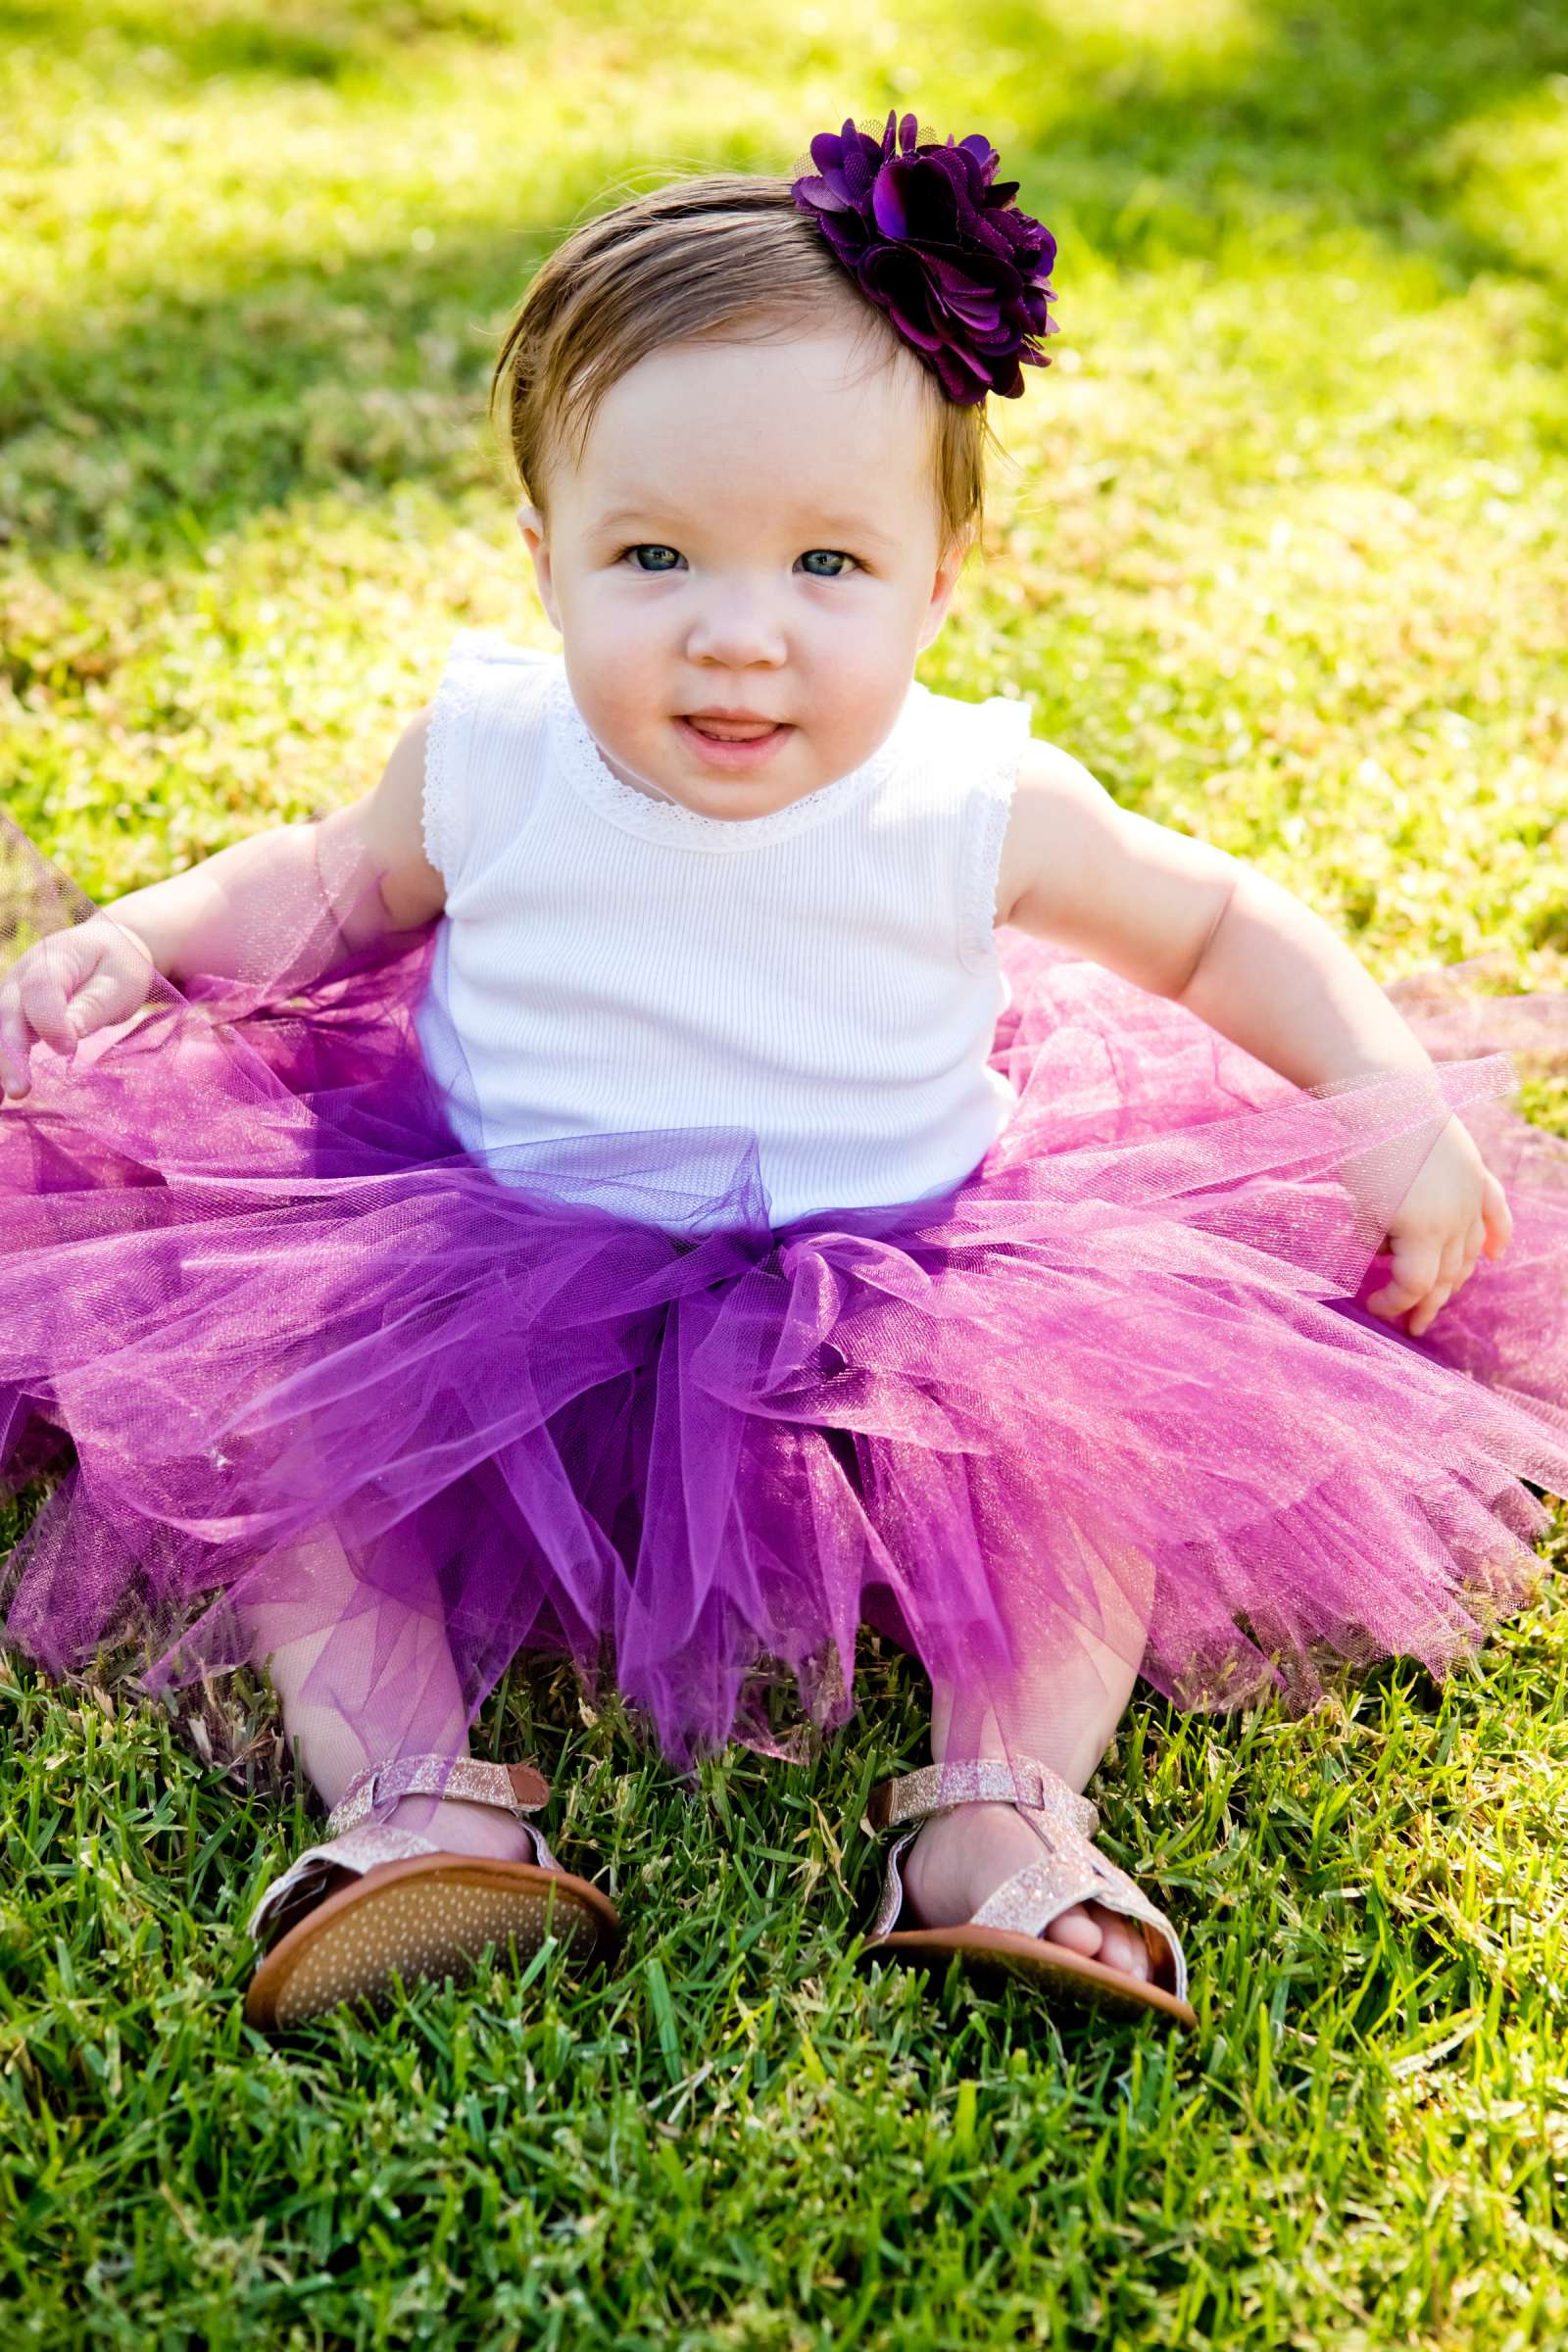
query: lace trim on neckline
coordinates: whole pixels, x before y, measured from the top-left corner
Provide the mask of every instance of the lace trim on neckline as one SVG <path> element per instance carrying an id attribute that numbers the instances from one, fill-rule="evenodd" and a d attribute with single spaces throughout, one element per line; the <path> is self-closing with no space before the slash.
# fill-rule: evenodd
<path id="1" fill-rule="evenodd" d="M 674 802 L 659 801 L 627 785 L 613 774 L 572 698 L 563 662 L 549 683 L 548 704 L 555 744 L 571 784 L 593 808 L 622 829 L 681 846 L 730 853 L 760 847 L 809 830 L 876 787 L 890 775 L 903 747 L 901 738 L 921 690 L 915 682 L 885 741 L 860 766 L 779 809 L 753 818 L 717 819 Z"/>

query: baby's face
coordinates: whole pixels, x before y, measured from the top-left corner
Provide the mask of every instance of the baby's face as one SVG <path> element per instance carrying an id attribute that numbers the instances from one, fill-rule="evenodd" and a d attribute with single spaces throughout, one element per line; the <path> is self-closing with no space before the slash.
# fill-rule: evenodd
<path id="1" fill-rule="evenodd" d="M 889 734 L 908 688 L 917 652 L 935 636 L 959 570 L 958 553 L 943 558 L 932 460 L 933 417 L 916 361 L 872 368 L 848 325 L 760 344 L 694 343 L 662 349 L 630 369 L 605 396 L 577 466 L 563 458 L 550 478 L 550 525 L 533 506 L 518 513 L 548 614 L 562 633 L 570 690 L 609 765 L 622 782 L 718 818 L 750 818 L 776 810 L 858 767 Z"/>

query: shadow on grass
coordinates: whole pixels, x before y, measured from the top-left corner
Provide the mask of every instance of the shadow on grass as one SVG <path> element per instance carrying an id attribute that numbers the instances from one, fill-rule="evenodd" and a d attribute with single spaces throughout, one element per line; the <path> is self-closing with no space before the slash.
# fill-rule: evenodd
<path id="1" fill-rule="evenodd" d="M 291 499 L 339 492 L 374 499 L 398 482 L 426 482 L 446 495 L 497 474 L 482 414 L 488 368 L 502 322 L 565 221 L 601 204 L 629 169 L 662 163 L 625 150 L 580 153 L 556 192 L 550 220 L 472 219 L 412 256 L 406 244 L 348 262 L 268 269 L 254 280 L 184 298 L 165 287 L 122 288 L 122 308 L 13 347 L 0 374 L 0 437 L 12 450 L 0 482 L 0 531 L 34 548 L 119 559 L 201 539 Z M 1494 0 L 1257 0 L 1251 40 L 1239 54 L 1171 63 L 1064 28 L 1065 11 L 1037 0 L 993 0 L 985 13 L 988 44 L 1010 62 L 1037 55 L 1048 68 L 1023 91 L 998 84 L 1024 134 L 1007 158 L 1040 207 L 1127 270 L 1246 249 L 1251 257 L 1347 229 L 1422 260 L 1456 294 L 1481 270 L 1547 281 L 1551 264 L 1503 249 L 1463 219 L 1463 182 L 1440 150 L 1455 124 L 1517 101 L 1568 68 L 1568 21 L 1558 9 Z M 163 9 L 122 7 L 112 22 L 172 50 L 187 73 L 261 71 L 318 75 L 351 53 L 370 74 L 397 66 L 400 31 L 498 32 L 496 12 L 455 0 L 412 0 L 392 14 L 340 2 L 299 24 L 252 9 L 215 9 L 172 31 Z M 9 3 L 0 26 L 79 39 L 83 11 Z M 751 158 L 708 139 L 714 168 L 743 168 Z"/>
<path id="2" fill-rule="evenodd" d="M 1288 207 L 1304 225 L 1361 225 L 1423 251 L 1459 281 L 1485 267 L 1519 272 L 1521 261 L 1453 218 L 1453 173 L 1438 152 L 1453 128 L 1516 102 L 1568 71 L 1568 18 L 1559 8 L 1488 0 L 1466 10 L 1450 0 L 1257 0 L 1250 13 L 1255 40 L 1233 56 L 1169 66 L 1148 53 L 1107 60 L 1096 76 L 1088 110 L 1052 100 L 1049 76 L 1034 114 L 1038 182 L 1060 169 L 1081 194 L 1083 223 L 1110 255 L 1136 261 L 1143 247 L 1205 250 L 1205 231 L 1255 221 L 1258 198 Z M 995 0 L 987 21 L 1007 45 L 1054 55 L 1068 12 L 1043 0 Z M 1163 220 L 1157 200 L 1159 185 L 1169 189 L 1173 212 Z M 1555 274 L 1561 258 L 1555 244 L 1539 274 Z"/>

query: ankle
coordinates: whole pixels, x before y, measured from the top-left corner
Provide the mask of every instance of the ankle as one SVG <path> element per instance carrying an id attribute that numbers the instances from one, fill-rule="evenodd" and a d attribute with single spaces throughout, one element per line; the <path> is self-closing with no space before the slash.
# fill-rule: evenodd
<path id="1" fill-rule="evenodd" d="M 388 1825 L 424 1837 L 440 1850 L 506 1860 L 531 1861 L 534 1857 L 533 1839 L 525 1826 L 501 1808 L 454 1798 L 415 1795 L 402 1797 L 387 1817 Z"/>
<path id="2" fill-rule="evenodd" d="M 1114 1722 L 1105 1730 L 1098 1721 L 1088 1729 L 1066 1729 L 1052 1737 L 1031 1735 L 1027 1741 L 1018 1743 L 1013 1752 L 1042 1765 L 1076 1794 L 1082 1794 L 1104 1759 L 1116 1730 Z M 976 1750 L 950 1747 L 943 1755 L 936 1755 L 933 1741 L 933 1767 L 973 1763 L 1006 1767 L 1012 1760 L 1006 1747 L 985 1742 Z M 963 1809 L 971 1818 L 982 1808 L 970 1805 Z M 995 1812 L 996 1805 L 983 1808 Z"/>
<path id="3" fill-rule="evenodd" d="M 1040 1846 L 1034 1833 L 1011 1803 L 979 1801 L 934 1817 L 925 1822 L 904 1858 L 900 1868 L 909 1899 L 924 1925 L 941 1927 L 966 1920 L 997 1885 L 1039 1854 Z"/>

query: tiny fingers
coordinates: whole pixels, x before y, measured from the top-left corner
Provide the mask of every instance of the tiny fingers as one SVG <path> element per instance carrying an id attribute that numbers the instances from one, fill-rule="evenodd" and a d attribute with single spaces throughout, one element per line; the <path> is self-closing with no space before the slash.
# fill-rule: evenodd
<path id="1" fill-rule="evenodd" d="M 38 1039 L 62 1054 L 74 1052 L 77 1039 L 69 1017 L 66 989 L 62 975 L 45 958 L 33 965 L 20 985 L 21 1008 L 27 1024 Z"/>
<path id="2" fill-rule="evenodd" d="M 1494 1259 L 1501 1255 L 1512 1240 L 1513 1220 L 1506 1197 L 1499 1182 L 1489 1170 L 1484 1177 L 1482 1216 L 1485 1230 L 1485 1254 Z"/>
<path id="3" fill-rule="evenodd" d="M 1370 1312 L 1392 1322 L 1424 1300 L 1439 1279 L 1441 1254 L 1436 1241 L 1412 1243 L 1396 1239 L 1394 1244 L 1392 1280 L 1383 1290 L 1369 1297 L 1366 1303 Z"/>
<path id="4" fill-rule="evenodd" d="M 76 992 L 70 1004 L 68 1014 L 74 1038 L 78 1040 L 111 1021 L 121 1017 L 122 997 L 126 994 L 123 982 L 111 972 L 101 972 Z"/>
<path id="5" fill-rule="evenodd" d="M 1454 1285 L 1441 1282 L 1420 1301 L 1405 1327 L 1410 1337 L 1422 1337 L 1451 1296 Z"/>
<path id="6" fill-rule="evenodd" d="M 1454 1234 L 1444 1244 L 1434 1282 L 1413 1311 L 1406 1327 L 1409 1336 L 1419 1338 L 1428 1331 L 1437 1316 L 1468 1277 L 1474 1263 L 1474 1249 L 1480 1223 L 1478 1218 L 1461 1233 Z"/>
<path id="7" fill-rule="evenodd" d="M 8 1098 L 19 1099 L 28 1092 L 30 1085 L 30 1040 L 21 1007 L 20 995 L 14 983 L 7 983 L 0 991 L 0 1084 Z"/>
<path id="8" fill-rule="evenodd" d="M 1415 1242 L 1396 1240 L 1394 1247 L 1394 1281 L 1367 1302 L 1369 1309 L 1394 1321 L 1408 1310 L 1407 1335 L 1415 1339 L 1425 1335 L 1443 1308 L 1471 1276 L 1486 1234 L 1480 1213 L 1460 1232 L 1452 1234 L 1440 1246 L 1434 1237 Z"/>
<path id="9" fill-rule="evenodd" d="M 1468 1228 L 1464 1241 L 1461 1267 L 1453 1286 L 1456 1291 L 1470 1280 L 1483 1250 L 1485 1239 L 1485 1223 L 1479 1211 Z"/>

